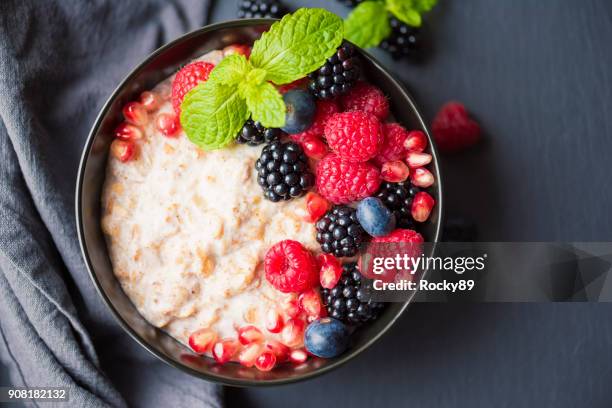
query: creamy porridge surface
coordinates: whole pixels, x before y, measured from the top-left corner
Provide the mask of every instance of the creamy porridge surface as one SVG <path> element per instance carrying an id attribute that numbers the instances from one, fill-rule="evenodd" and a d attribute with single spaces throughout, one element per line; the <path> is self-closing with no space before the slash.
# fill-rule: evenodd
<path id="1" fill-rule="evenodd" d="M 306 214 L 304 197 L 276 204 L 265 200 L 256 179 L 254 164 L 263 148 L 240 145 L 209 152 L 201 151 L 180 132 L 178 137 L 170 138 L 158 132 L 152 119 L 143 129 L 144 139 L 139 143 L 136 159 L 127 164 L 109 156 L 102 200 L 102 222 L 114 271 L 124 290 L 142 315 L 152 324 L 161 328 L 185 344 L 193 331 L 203 328 L 212 328 L 218 332 L 219 338 L 235 337 L 237 328 L 251 323 L 263 329 L 266 310 L 278 308 L 292 296 L 275 290 L 264 278 L 263 260 L 266 250 L 276 242 L 286 239 L 295 239 L 313 251 L 317 250 L 314 225 L 303 220 Z M 168 95 L 171 77 L 154 88 L 161 95 Z M 203 56 L 200 60 L 218 62 L 223 55 L 219 50 Z M 166 98 L 157 112 L 172 112 L 171 102 Z"/>

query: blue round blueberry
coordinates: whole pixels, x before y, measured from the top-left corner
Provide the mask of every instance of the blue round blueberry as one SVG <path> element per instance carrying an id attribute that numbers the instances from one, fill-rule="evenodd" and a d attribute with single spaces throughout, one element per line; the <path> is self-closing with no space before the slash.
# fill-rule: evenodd
<path id="1" fill-rule="evenodd" d="M 308 129 L 312 124 L 316 110 L 316 106 L 314 98 L 309 92 L 301 90 L 291 90 L 282 95 L 286 106 L 286 121 L 285 126 L 280 129 L 289 134 L 295 134 L 300 133 Z"/>
<path id="2" fill-rule="evenodd" d="M 313 322 L 308 326 L 305 332 L 305 339 L 304 341 L 306 349 L 312 354 L 324 358 L 330 358 L 335 357 L 343 353 L 348 346 L 349 340 L 349 332 L 346 326 L 338 320 L 332 318 L 326 317 Z"/>
<path id="3" fill-rule="evenodd" d="M 395 216 L 382 202 L 379 198 L 369 197 L 364 199 L 358 204 L 356 216 L 363 229 L 372 236 L 385 236 L 394 230 L 396 225 L 396 220 Z"/>

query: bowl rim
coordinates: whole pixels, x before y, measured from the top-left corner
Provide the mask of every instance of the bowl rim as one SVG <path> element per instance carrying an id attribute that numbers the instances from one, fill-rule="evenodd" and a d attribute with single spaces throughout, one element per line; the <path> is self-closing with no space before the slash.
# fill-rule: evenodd
<path id="1" fill-rule="evenodd" d="M 360 346 L 341 356 L 331 363 L 297 377 L 259 381 L 260 380 L 238 380 L 198 371 L 172 360 L 148 344 L 122 317 L 104 290 L 95 273 L 85 241 L 82 208 L 82 197 L 85 168 L 96 136 L 103 120 L 117 97 L 142 69 L 162 53 L 193 37 L 221 29 L 234 28 L 273 23 L 279 19 L 264 18 L 236 19 L 210 24 L 189 32 L 159 47 L 133 68 L 115 88 L 108 97 L 97 115 L 83 147 L 78 169 L 75 194 L 75 212 L 78 240 L 85 266 L 98 293 L 122 329 L 144 349 L 165 363 L 195 377 L 227 386 L 248 387 L 256 387 L 275 386 L 299 382 L 328 373 L 351 360 L 375 343 L 392 327 L 412 302 L 416 292 L 411 295 L 384 327 Z M 403 84 L 397 80 L 380 62 L 369 53 L 361 48 L 357 47 L 362 55 L 395 87 L 403 94 L 428 139 L 430 150 L 433 158 L 432 163 L 438 175 L 435 188 L 437 196 L 435 209 L 438 220 L 432 242 L 432 251 L 434 251 L 439 241 L 443 222 L 443 185 L 438 153 L 429 130 L 411 95 Z"/>

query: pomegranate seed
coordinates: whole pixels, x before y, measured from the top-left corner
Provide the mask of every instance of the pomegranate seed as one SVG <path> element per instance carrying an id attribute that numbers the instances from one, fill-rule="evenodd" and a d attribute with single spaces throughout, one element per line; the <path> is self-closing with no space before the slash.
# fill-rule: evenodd
<path id="1" fill-rule="evenodd" d="M 116 139 L 111 143 L 110 150 L 113 156 L 122 162 L 126 162 L 130 160 L 134 156 L 135 148 L 133 142 L 129 141 L 120 140 Z"/>
<path id="2" fill-rule="evenodd" d="M 272 333 L 279 333 L 283 326 L 283 320 L 281 314 L 275 309 L 269 309 L 266 315 L 266 320 L 265 324 L 268 331 Z"/>
<path id="3" fill-rule="evenodd" d="M 292 318 L 288 321 L 284 327 L 281 332 L 281 339 L 282 343 L 289 347 L 293 347 L 300 346 L 303 342 L 303 335 L 305 327 L 305 323 L 299 319 Z"/>
<path id="4" fill-rule="evenodd" d="M 253 343 L 248 345 L 240 352 L 238 356 L 238 360 L 240 364 L 246 367 L 252 367 L 255 363 L 255 361 L 259 356 L 263 350 L 263 346 L 261 344 Z"/>
<path id="5" fill-rule="evenodd" d="M 321 138 L 314 136 L 307 136 L 302 140 L 301 144 L 305 154 L 309 157 L 313 159 L 320 160 L 328 153 L 328 149 L 326 145 Z"/>
<path id="6" fill-rule="evenodd" d="M 166 113 L 161 113 L 157 116 L 156 123 L 157 129 L 161 131 L 165 135 L 169 137 L 175 136 L 180 128 L 180 126 L 176 117 L 174 114 Z"/>
<path id="7" fill-rule="evenodd" d="M 265 345 L 265 350 L 273 353 L 277 357 L 277 361 L 283 361 L 287 359 L 289 355 L 290 351 L 289 347 L 286 346 L 280 342 L 275 340 L 268 340 Z"/>
<path id="8" fill-rule="evenodd" d="M 307 291 L 302 293 L 298 298 L 301 309 L 310 317 L 314 317 L 318 318 L 322 309 L 322 305 L 319 293 L 315 289 L 311 289 Z"/>
<path id="9" fill-rule="evenodd" d="M 219 363 L 223 364 L 231 360 L 236 353 L 240 346 L 239 342 L 233 339 L 225 339 L 215 343 L 212 349 L 212 353 L 215 360 Z"/>
<path id="10" fill-rule="evenodd" d="M 433 208 L 435 204 L 435 200 L 426 192 L 418 192 L 415 196 L 413 200 L 411 209 L 411 213 L 415 221 L 420 222 L 424 222 L 428 219 Z"/>
<path id="11" fill-rule="evenodd" d="M 318 261 L 320 265 L 320 283 L 322 287 L 327 289 L 331 289 L 336 286 L 337 283 L 341 277 L 343 271 L 340 262 L 337 258 L 332 255 L 328 254 L 320 254 L 318 257 Z"/>
<path id="12" fill-rule="evenodd" d="M 155 93 L 148 91 L 144 91 L 140 96 L 140 102 L 148 112 L 155 110 L 159 107 L 159 98 Z"/>
<path id="13" fill-rule="evenodd" d="M 277 359 L 274 353 L 270 352 L 264 352 L 257 358 L 255 362 L 255 366 L 261 371 L 269 371 L 273 369 L 276 364 Z"/>
<path id="14" fill-rule="evenodd" d="M 253 343 L 260 343 L 263 339 L 263 335 L 261 331 L 255 326 L 250 325 L 240 328 L 238 331 L 238 338 L 241 344 L 245 345 Z"/>
<path id="15" fill-rule="evenodd" d="M 283 305 L 283 309 L 285 312 L 289 317 L 293 318 L 299 315 L 300 311 L 300 310 L 297 299 L 292 297 L 285 300 Z"/>
<path id="16" fill-rule="evenodd" d="M 432 162 L 432 155 L 425 153 L 413 152 L 409 152 L 406 158 L 406 162 L 411 169 L 424 166 Z"/>
<path id="17" fill-rule="evenodd" d="M 127 121 L 133 124 L 140 125 L 145 125 L 148 121 L 148 116 L 147 112 L 145 108 L 141 103 L 137 102 L 129 102 L 124 106 L 122 111 L 124 116 Z"/>
<path id="18" fill-rule="evenodd" d="M 417 168 L 413 170 L 413 172 L 411 176 L 411 180 L 412 184 L 418 187 L 426 188 L 434 184 L 435 179 L 433 175 L 430 171 L 425 168 Z"/>
<path id="19" fill-rule="evenodd" d="M 391 182 L 400 182 L 404 181 L 409 177 L 410 171 L 408 167 L 404 162 L 398 160 L 384 163 L 381 170 L 381 178 L 386 181 Z"/>
<path id="20" fill-rule="evenodd" d="M 248 58 L 250 55 L 251 51 L 251 47 L 247 45 L 239 44 L 233 44 L 228 46 L 227 46 L 223 49 L 223 53 L 225 57 L 226 56 L 234 54 L 239 54 L 243 55 Z"/>
<path id="21" fill-rule="evenodd" d="M 306 205 L 309 216 L 307 218 L 307 222 L 315 222 L 319 220 L 330 208 L 330 203 L 324 198 L 318 194 L 313 192 L 309 192 L 306 196 Z"/>
<path id="22" fill-rule="evenodd" d="M 203 328 L 192 333 L 189 338 L 188 342 L 193 351 L 199 354 L 202 354 L 209 351 L 217 340 L 217 334 L 214 330 L 207 328 Z"/>
<path id="23" fill-rule="evenodd" d="M 308 354 L 305 350 L 301 349 L 293 349 L 289 355 L 289 360 L 293 362 L 293 363 L 300 364 L 304 362 L 308 359 Z"/>
<path id="24" fill-rule="evenodd" d="M 115 130 L 115 137 L 122 140 L 137 140 L 142 138 L 143 134 L 140 128 L 134 125 L 130 124 L 126 122 L 122 122 Z"/>
<path id="25" fill-rule="evenodd" d="M 412 130 L 408 135 L 404 143 L 404 146 L 408 152 L 423 152 L 427 146 L 427 138 L 423 131 L 417 130 Z"/>

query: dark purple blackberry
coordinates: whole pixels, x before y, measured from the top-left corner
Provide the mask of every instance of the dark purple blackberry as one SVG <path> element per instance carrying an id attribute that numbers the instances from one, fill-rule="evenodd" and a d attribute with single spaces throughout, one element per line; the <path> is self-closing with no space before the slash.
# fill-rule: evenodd
<path id="1" fill-rule="evenodd" d="M 258 183 L 262 188 L 267 199 L 273 202 L 277 202 L 283 200 L 287 200 L 303 195 L 307 189 L 311 188 L 314 184 L 315 179 L 309 168 L 308 160 L 300 146 L 296 143 L 292 142 L 283 143 L 279 141 L 275 141 L 266 145 L 263 149 L 260 158 L 256 161 L 255 168 L 258 172 Z"/>
<path id="2" fill-rule="evenodd" d="M 237 14 L 238 18 L 280 18 L 285 12 L 283 5 L 278 0 L 243 0 L 239 2 L 239 8 Z"/>
<path id="3" fill-rule="evenodd" d="M 391 35 L 381 42 L 380 47 L 389 52 L 394 59 L 398 59 L 406 56 L 407 57 L 416 56 L 421 49 L 421 34 L 419 28 L 412 27 L 406 24 L 394 17 L 390 17 L 389 21 L 392 29 Z"/>
<path id="4" fill-rule="evenodd" d="M 413 185 L 408 181 L 397 183 L 383 182 L 380 187 L 376 195 L 395 215 L 397 224 L 396 223 L 397 228 L 415 229 L 414 221 L 411 214 L 412 201 L 416 193 L 421 190 L 417 187 Z"/>
<path id="5" fill-rule="evenodd" d="M 324 253 L 331 253 L 337 257 L 350 257 L 355 255 L 364 247 L 367 237 L 366 233 L 358 222 L 355 209 L 347 206 L 335 206 L 322 217 L 316 224 L 317 235 L 316 238 Z"/>
<path id="6" fill-rule="evenodd" d="M 350 90 L 358 79 L 360 74 L 359 59 L 355 47 L 348 43 L 343 43 L 334 55 L 328 58 L 325 64 L 309 75 L 310 80 L 309 85 L 309 89 L 313 95 L 320 99 L 329 99 L 343 94 Z"/>
<path id="7" fill-rule="evenodd" d="M 365 323 L 376 319 L 384 308 L 385 304 L 380 302 L 375 302 L 370 299 L 372 290 L 371 285 L 371 281 L 362 276 L 357 267 L 356 263 L 347 263 L 343 265 L 343 274 L 335 287 L 331 289 L 322 288 L 321 293 L 322 300 L 330 317 L 340 320 L 348 324 L 357 325 Z"/>
<path id="8" fill-rule="evenodd" d="M 240 144 L 247 144 L 251 146 L 255 146 L 264 143 L 268 143 L 279 140 L 284 133 L 280 129 L 274 128 L 265 128 L 260 122 L 256 122 L 249 118 L 236 137 L 236 142 Z"/>
<path id="9" fill-rule="evenodd" d="M 338 0 L 340 3 L 348 7 L 353 8 L 357 6 L 361 3 L 367 0 Z"/>

